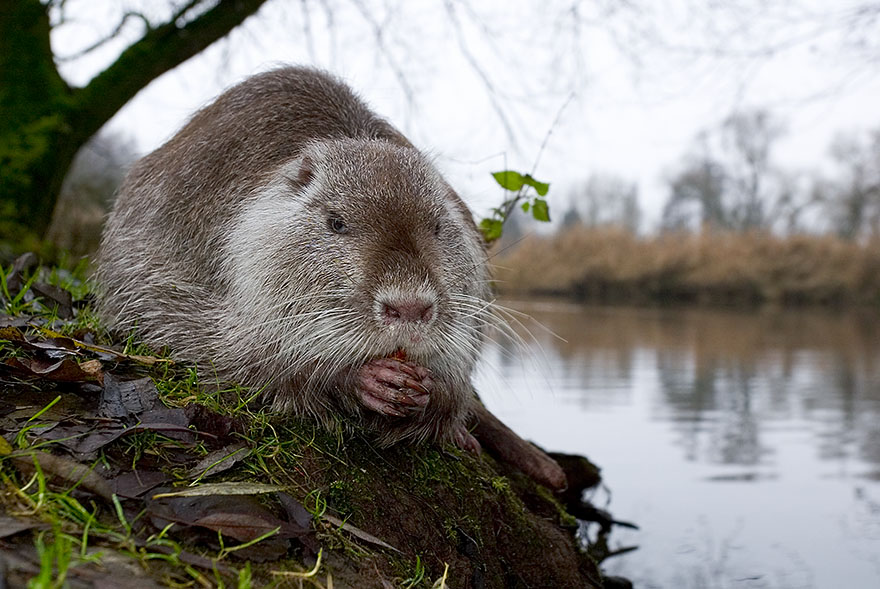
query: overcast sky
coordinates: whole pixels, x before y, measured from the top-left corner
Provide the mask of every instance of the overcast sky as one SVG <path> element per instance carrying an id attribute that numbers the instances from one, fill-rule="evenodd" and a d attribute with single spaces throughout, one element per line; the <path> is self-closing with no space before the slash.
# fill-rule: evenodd
<path id="1" fill-rule="evenodd" d="M 862 2 L 777 1 L 742 0 L 728 3 L 646 0 L 626 4 L 615 0 L 584 2 L 524 1 L 445 2 L 441 0 L 326 0 L 322 2 L 273 0 L 226 39 L 153 82 L 113 119 L 109 127 L 134 136 L 143 154 L 155 148 L 175 132 L 193 112 L 230 85 L 247 76 L 282 63 L 314 64 L 341 75 L 380 113 L 404 131 L 416 145 L 430 153 L 479 216 L 501 198 L 489 174 L 506 166 L 531 172 L 540 179 L 551 182 L 551 211 L 563 212 L 569 191 L 592 173 L 612 172 L 637 182 L 648 225 L 655 223 L 666 197 L 664 175 L 675 169 L 697 131 L 717 124 L 736 109 L 766 107 L 787 122 L 788 132 L 777 153 L 780 164 L 812 173 L 828 163 L 828 146 L 836 133 L 880 127 L 880 66 L 878 22 L 853 16 Z M 160 20 L 160 1 L 68 0 L 71 22 L 55 30 L 53 46 L 57 55 L 70 55 L 113 29 L 126 6 L 144 7 Z M 142 34 L 142 23 L 133 18 L 117 42 L 84 58 L 62 63 L 62 72 L 72 84 L 81 85 L 113 59 L 124 45 Z"/>

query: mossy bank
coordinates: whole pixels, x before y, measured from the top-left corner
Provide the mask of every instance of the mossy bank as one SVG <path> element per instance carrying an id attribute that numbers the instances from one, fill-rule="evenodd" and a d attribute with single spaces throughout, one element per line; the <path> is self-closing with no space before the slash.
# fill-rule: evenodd
<path id="1" fill-rule="evenodd" d="M 272 414 L 257 404 L 258 394 L 207 378 L 211 371 L 173 363 L 166 351 L 151 351 L 137 344 L 136 334 L 107 334 L 90 312 L 89 294 L 76 273 L 4 268 L 0 319 L 0 429 L 5 442 L 0 449 L 0 504 L 5 531 L 0 539 L 7 585 L 40 587 L 159 586 L 251 587 L 292 586 L 377 588 L 396 587 L 603 587 L 599 567 L 575 535 L 577 523 L 550 492 L 486 455 L 475 457 L 448 445 L 399 445 L 382 450 L 352 424 L 342 422 L 331 432 L 309 421 Z M 69 310 L 62 310 L 50 286 L 74 292 Z"/>

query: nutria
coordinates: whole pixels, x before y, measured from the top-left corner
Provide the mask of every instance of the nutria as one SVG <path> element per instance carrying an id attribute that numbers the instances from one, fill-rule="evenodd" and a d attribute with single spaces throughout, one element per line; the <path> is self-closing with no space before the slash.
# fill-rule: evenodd
<path id="1" fill-rule="evenodd" d="M 466 426 L 487 413 L 476 399 L 471 380 L 491 308 L 486 250 L 468 208 L 425 156 L 387 122 L 373 113 L 346 85 L 320 70 L 287 66 L 255 76 L 230 89 L 198 113 L 167 143 L 135 164 L 126 177 L 106 225 L 99 252 L 100 313 L 119 330 L 135 328 L 148 343 L 168 348 L 229 380 L 263 390 L 276 409 L 313 417 L 328 425 L 341 413 L 371 432 L 384 445 L 410 440 L 452 441 L 472 451 L 480 447 Z"/>

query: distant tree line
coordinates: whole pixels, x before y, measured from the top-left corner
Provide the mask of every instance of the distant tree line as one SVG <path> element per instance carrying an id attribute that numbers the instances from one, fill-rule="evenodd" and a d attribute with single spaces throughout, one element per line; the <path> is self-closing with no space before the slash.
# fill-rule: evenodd
<path id="1" fill-rule="evenodd" d="M 718 128 L 705 131 L 698 136 L 684 162 L 668 180 L 669 195 L 663 211 L 662 228 L 668 230 L 707 228 L 738 231 L 771 231 L 782 234 L 809 232 L 830 232 L 846 239 L 880 235 L 880 129 L 861 135 L 840 135 L 830 149 L 836 171 L 829 179 L 816 172 L 795 172 L 782 168 L 775 160 L 778 142 L 785 135 L 785 125 L 762 109 L 733 114 Z"/>
<path id="2" fill-rule="evenodd" d="M 704 130 L 696 136 L 689 150 L 666 179 L 667 193 L 660 224 L 661 232 L 716 230 L 740 232 L 761 231 L 785 235 L 800 233 L 830 233 L 844 239 L 880 237 L 880 129 L 860 133 L 840 134 L 828 150 L 833 164 L 831 173 L 793 171 L 784 168 L 776 160 L 779 143 L 786 133 L 786 124 L 765 110 L 757 109 L 733 114 L 716 127 Z M 569 207 L 562 216 L 562 228 L 578 225 L 589 227 L 615 226 L 639 232 L 643 216 L 639 203 L 637 185 L 615 175 L 596 173 L 571 192 Z"/>

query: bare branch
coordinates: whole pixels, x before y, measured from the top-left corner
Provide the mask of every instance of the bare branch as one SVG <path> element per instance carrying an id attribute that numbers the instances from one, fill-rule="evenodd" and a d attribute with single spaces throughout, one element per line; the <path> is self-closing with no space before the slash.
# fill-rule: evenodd
<path id="1" fill-rule="evenodd" d="M 533 175 L 535 174 L 541 158 L 553 132 L 558 125 L 562 115 L 568 106 L 574 99 L 575 96 L 572 92 L 558 110 L 554 119 L 548 129 L 540 146 L 534 162 L 531 173 Z"/>
<path id="2" fill-rule="evenodd" d="M 311 16 L 308 4 L 308 0 L 300 0 L 301 11 L 303 19 L 303 23 L 302 25 L 304 38 L 305 38 L 307 49 L 311 61 L 316 61 L 316 54 L 311 24 Z"/>
<path id="3" fill-rule="evenodd" d="M 404 93 L 408 104 L 412 105 L 415 101 L 414 92 L 407 79 L 405 72 L 386 43 L 384 25 L 377 20 L 364 4 L 362 0 L 351 0 L 352 4 L 356 7 L 370 26 L 372 27 L 374 36 L 380 53 L 383 56 L 395 75 Z"/>
<path id="4" fill-rule="evenodd" d="M 337 41 L 335 17 L 335 13 L 327 0 L 319 0 L 319 3 L 324 11 L 326 22 L 326 28 L 329 32 L 330 38 L 331 56 L 331 60 L 335 63 L 337 55 Z"/>
<path id="5" fill-rule="evenodd" d="M 464 38 L 456 10 L 451 0 L 444 0 L 445 7 L 453 27 L 460 50 L 471 67 L 481 80 L 487 91 L 487 95 L 492 106 L 503 126 L 509 142 L 515 146 L 518 142 L 512 125 L 498 98 L 498 93 L 493 82 L 470 50 Z"/>
<path id="6" fill-rule="evenodd" d="M 189 2 L 185 3 L 172 17 L 168 22 L 177 22 L 181 18 L 189 11 L 198 5 L 203 0 L 189 0 Z"/>
<path id="7" fill-rule="evenodd" d="M 114 39 L 118 37 L 128 21 L 132 18 L 138 18 L 143 22 L 147 31 L 152 27 L 146 16 L 141 13 L 135 12 L 127 12 L 122 17 L 118 24 L 111 33 L 88 46 L 72 54 L 64 56 L 56 56 L 55 60 L 60 63 L 72 61 L 83 57 L 94 51 Z"/>
<path id="8" fill-rule="evenodd" d="M 143 38 L 126 49 L 112 65 L 98 75 L 85 87 L 75 93 L 74 104 L 76 111 L 73 122 L 74 128 L 85 137 L 91 136 L 119 109 L 152 80 L 195 55 L 224 36 L 260 8 L 267 0 L 221 0 L 217 5 L 182 25 L 176 21 L 197 4 L 197 0 L 192 0 L 184 5 L 174 19 L 147 31 Z"/>

